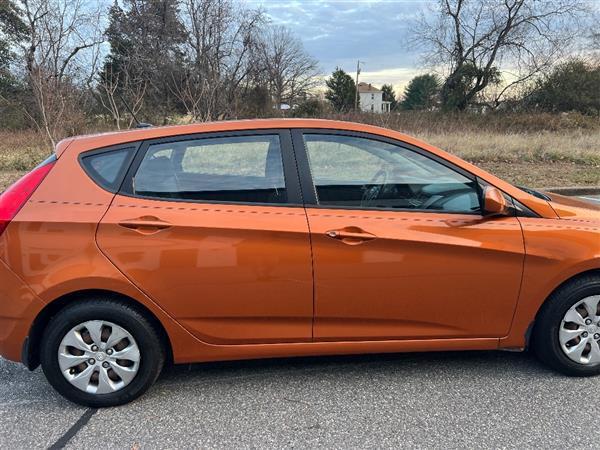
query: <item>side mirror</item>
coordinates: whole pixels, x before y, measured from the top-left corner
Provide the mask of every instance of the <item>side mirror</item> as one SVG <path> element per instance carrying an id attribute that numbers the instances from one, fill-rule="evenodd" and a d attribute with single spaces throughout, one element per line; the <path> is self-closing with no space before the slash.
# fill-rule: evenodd
<path id="1" fill-rule="evenodd" d="M 501 216 L 509 215 L 509 207 L 505 197 L 502 192 L 498 189 L 492 186 L 486 186 L 484 190 L 484 196 L 483 194 L 484 202 L 484 214 L 487 215 L 503 215 Z"/>

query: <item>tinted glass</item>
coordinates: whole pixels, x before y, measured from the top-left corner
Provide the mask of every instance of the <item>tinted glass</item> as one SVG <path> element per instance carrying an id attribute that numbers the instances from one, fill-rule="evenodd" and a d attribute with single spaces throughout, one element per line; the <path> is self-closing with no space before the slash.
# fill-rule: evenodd
<path id="1" fill-rule="evenodd" d="M 93 154 L 82 158 L 82 164 L 88 175 L 94 179 L 100 185 L 110 190 L 116 190 L 119 186 L 134 150 L 133 148 L 116 150 Z"/>
<path id="2" fill-rule="evenodd" d="M 280 143 L 278 135 L 260 135 L 201 139 L 150 145 L 138 169 L 133 181 L 134 193 L 143 196 L 199 201 L 270 203 L 283 203 L 287 201 Z"/>
<path id="3" fill-rule="evenodd" d="M 374 140 L 349 136 L 308 134 L 305 139 L 311 169 L 319 204 L 324 205 L 371 208 L 409 209 L 467 213 L 479 211 L 479 197 L 475 182 L 441 163 L 406 148 Z"/>

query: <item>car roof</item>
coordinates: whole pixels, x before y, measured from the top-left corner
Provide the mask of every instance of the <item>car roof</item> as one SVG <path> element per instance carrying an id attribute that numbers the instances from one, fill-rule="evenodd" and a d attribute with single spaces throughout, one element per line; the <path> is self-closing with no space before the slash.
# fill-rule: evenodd
<path id="1" fill-rule="evenodd" d="M 74 153 L 143 140 L 209 132 L 273 129 L 300 128 L 329 129 L 372 133 L 401 140 L 410 144 L 421 146 L 426 144 L 399 132 L 371 125 L 352 122 L 321 119 L 253 119 L 249 120 L 236 120 L 198 123 L 186 125 L 179 125 L 152 127 L 79 136 L 68 138 L 58 143 L 55 150 L 58 157 L 68 148 L 73 147 Z"/>

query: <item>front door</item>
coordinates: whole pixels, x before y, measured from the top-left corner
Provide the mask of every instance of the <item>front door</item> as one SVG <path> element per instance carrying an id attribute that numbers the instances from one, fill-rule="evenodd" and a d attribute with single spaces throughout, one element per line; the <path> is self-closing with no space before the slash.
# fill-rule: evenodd
<path id="1" fill-rule="evenodd" d="M 316 340 L 365 340 L 488 337 L 498 337 L 507 335 L 517 301 L 522 273 L 524 254 L 522 233 L 516 217 L 485 217 L 481 212 L 478 181 L 475 177 L 421 150 L 375 136 L 315 131 L 294 134 L 299 164 L 312 174 L 314 185 L 303 190 L 316 195 L 307 209 L 313 249 L 315 290 L 315 315 L 314 336 Z"/>
<path id="2" fill-rule="evenodd" d="M 230 344 L 311 341 L 313 312 L 311 252 L 307 223 L 299 192 L 296 167 L 291 149 L 290 133 L 286 130 L 252 134 L 202 135 L 148 142 L 142 145 L 130 169 L 121 192 L 115 198 L 99 226 L 97 237 L 99 247 L 130 280 L 191 332 L 204 341 L 217 344 Z"/>

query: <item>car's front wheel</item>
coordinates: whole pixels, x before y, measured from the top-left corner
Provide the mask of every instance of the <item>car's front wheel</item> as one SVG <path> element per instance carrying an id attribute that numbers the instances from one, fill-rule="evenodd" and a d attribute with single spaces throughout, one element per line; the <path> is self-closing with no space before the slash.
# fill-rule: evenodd
<path id="1" fill-rule="evenodd" d="M 84 299 L 67 307 L 54 316 L 46 328 L 41 350 L 42 368 L 50 384 L 60 393 L 68 399 L 76 403 L 93 407 L 115 406 L 129 402 L 143 394 L 154 383 L 161 370 L 165 359 L 164 345 L 155 329 L 142 312 L 120 301 L 111 299 Z"/>
<path id="2" fill-rule="evenodd" d="M 533 337 L 533 347 L 540 359 L 557 370 L 568 375 L 577 376 L 590 376 L 600 374 L 600 276 L 591 274 L 576 279 L 566 284 L 553 293 L 541 310 L 535 325 Z"/>

